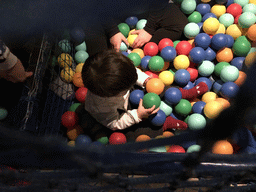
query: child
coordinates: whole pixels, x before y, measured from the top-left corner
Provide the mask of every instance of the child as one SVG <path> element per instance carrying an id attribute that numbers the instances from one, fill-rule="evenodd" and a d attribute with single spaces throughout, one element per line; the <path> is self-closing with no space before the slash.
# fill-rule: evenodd
<path id="1" fill-rule="evenodd" d="M 113 131 L 121 131 L 125 133 L 128 140 L 135 140 L 136 136 L 146 132 L 150 136 L 154 137 L 161 134 L 164 130 L 160 127 L 154 127 L 150 126 L 146 123 L 141 123 L 143 119 L 147 118 L 151 115 L 156 113 L 160 109 L 155 109 L 155 106 L 149 109 L 145 109 L 142 104 L 142 100 L 141 100 L 137 109 L 128 109 L 130 91 L 135 84 L 143 88 L 145 87 L 147 82 L 150 78 L 148 75 L 136 68 L 134 66 L 131 60 L 122 54 L 113 50 L 107 50 L 88 58 L 84 65 L 82 72 L 82 76 L 85 87 L 88 88 L 87 95 L 83 110 L 78 111 L 79 117 L 83 122 L 81 124 L 84 128 L 95 136 L 96 132 L 102 134 L 102 132 L 109 134 Z M 165 124 L 165 130 L 169 128 L 185 128 L 188 126 L 182 121 L 176 120 L 172 117 L 168 117 Z M 198 96 L 198 91 L 205 92 L 205 83 L 202 83 L 195 88 L 194 95 Z M 96 121 L 105 127 L 96 126 L 96 128 L 92 126 Z M 184 95 L 190 95 L 185 90 Z"/>

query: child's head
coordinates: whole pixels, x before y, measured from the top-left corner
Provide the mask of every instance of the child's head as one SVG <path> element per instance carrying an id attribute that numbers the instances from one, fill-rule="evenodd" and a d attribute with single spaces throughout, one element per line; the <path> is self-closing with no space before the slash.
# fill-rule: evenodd
<path id="1" fill-rule="evenodd" d="M 115 96 L 124 91 L 129 89 L 136 83 L 137 79 L 137 75 L 136 70 L 131 60 L 122 54 L 117 52 L 113 50 L 108 50 L 97 54 L 88 58 L 84 64 L 82 72 L 82 77 L 85 87 L 93 93 L 99 96 L 104 97 L 110 97 Z"/>

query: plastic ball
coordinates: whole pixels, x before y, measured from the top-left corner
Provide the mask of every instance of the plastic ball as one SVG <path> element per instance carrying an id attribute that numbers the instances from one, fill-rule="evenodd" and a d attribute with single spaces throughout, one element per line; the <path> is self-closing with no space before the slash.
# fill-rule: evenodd
<path id="1" fill-rule="evenodd" d="M 231 48 L 233 47 L 234 42 L 234 38 L 231 36 L 226 34 L 227 40 L 227 42 L 226 47 Z"/>
<path id="2" fill-rule="evenodd" d="M 234 0 L 234 3 L 236 3 L 242 6 L 243 7 L 250 2 L 248 1 L 250 0 Z"/>
<path id="3" fill-rule="evenodd" d="M 162 49 L 168 46 L 172 46 L 173 47 L 174 45 L 173 41 L 169 38 L 164 38 L 160 40 L 158 44 L 158 48 L 161 53 Z"/>
<path id="4" fill-rule="evenodd" d="M 161 102 L 161 99 L 157 94 L 153 93 L 148 93 L 144 95 L 143 100 L 143 104 L 144 108 L 149 109 L 147 108 L 152 108 L 155 104 L 155 109 L 156 109 L 160 106 Z"/>
<path id="5" fill-rule="evenodd" d="M 227 26 L 226 33 L 226 34 L 232 36 L 234 40 L 235 40 L 242 35 L 242 32 L 238 25 L 239 24 L 234 24 L 230 25 L 228 28 Z"/>
<path id="6" fill-rule="evenodd" d="M 180 103 L 178 102 L 182 99 L 182 95 L 180 90 L 179 89 L 174 87 L 171 87 L 167 89 L 164 94 L 164 98 L 166 103 L 170 105 L 174 105 L 178 103 Z"/>
<path id="7" fill-rule="evenodd" d="M 212 35 L 214 35 L 219 28 L 220 23 L 219 23 L 218 19 L 214 18 L 209 18 L 205 20 L 203 24 L 203 29 L 205 33 Z"/>
<path id="8" fill-rule="evenodd" d="M 59 55 L 57 59 L 58 61 L 59 66 L 63 68 L 70 67 L 72 65 L 73 61 L 73 60 L 72 56 L 67 53 L 61 53 L 63 54 Z"/>
<path id="9" fill-rule="evenodd" d="M 227 8 L 226 12 L 231 14 L 231 16 L 232 14 L 234 18 L 237 17 L 237 16 L 242 14 L 242 6 L 236 3 L 232 3 L 234 4 L 229 5 Z"/>
<path id="10" fill-rule="evenodd" d="M 145 75 L 146 74 L 151 77 L 154 78 L 158 78 L 159 77 L 157 73 L 150 71 L 145 71 Z"/>
<path id="11" fill-rule="evenodd" d="M 67 83 L 71 83 L 73 81 L 73 77 L 75 73 L 74 72 L 71 68 L 67 67 L 63 69 L 62 68 L 60 75 L 61 79 L 65 82 Z"/>
<path id="12" fill-rule="evenodd" d="M 75 146 L 78 147 L 86 147 L 92 143 L 92 141 L 90 137 L 86 135 L 81 134 L 81 135 L 78 136 L 75 141 Z"/>
<path id="13" fill-rule="evenodd" d="M 221 49 L 217 52 L 216 57 L 217 61 L 220 62 L 231 62 L 233 58 L 233 51 L 229 48 L 226 47 Z"/>
<path id="14" fill-rule="evenodd" d="M 71 49 L 71 46 L 69 40 L 65 39 L 64 39 L 60 41 L 59 41 L 58 45 L 61 49 L 62 52 L 66 53 L 70 53 Z"/>
<path id="15" fill-rule="evenodd" d="M 256 52 L 251 52 L 253 53 L 249 53 L 245 58 L 244 63 L 247 68 L 250 68 L 256 61 Z"/>
<path id="16" fill-rule="evenodd" d="M 84 63 L 87 59 L 89 56 L 89 54 L 85 51 L 77 51 L 75 54 L 75 61 L 78 63 Z"/>
<path id="17" fill-rule="evenodd" d="M 238 70 L 242 70 L 243 64 L 245 60 L 245 57 L 236 57 L 229 63 L 232 65 L 238 68 Z"/>
<path id="18" fill-rule="evenodd" d="M 221 15 L 219 19 L 219 22 L 225 26 L 226 27 L 228 27 L 234 23 L 234 19 L 233 15 L 230 14 L 230 13 L 226 13 L 222 15 Z"/>
<path id="19" fill-rule="evenodd" d="M 213 13 L 207 13 L 203 16 L 202 21 L 203 22 L 204 22 L 209 18 L 216 18 L 217 20 L 217 16 Z"/>
<path id="20" fill-rule="evenodd" d="M 144 53 L 145 55 L 154 56 L 158 54 L 158 45 L 156 43 L 152 42 L 149 42 L 145 44 L 144 49 L 143 47 Z"/>
<path id="21" fill-rule="evenodd" d="M 173 42 L 173 46 L 176 50 L 176 45 L 181 41 L 179 40 L 177 40 Z"/>
<path id="22" fill-rule="evenodd" d="M 120 23 L 118 26 L 119 31 L 126 37 L 128 37 L 129 31 L 130 33 L 130 28 L 128 24 L 126 23 Z"/>
<path id="23" fill-rule="evenodd" d="M 107 145 L 109 141 L 108 137 L 106 136 L 102 136 L 104 137 L 100 137 L 100 138 L 96 140 L 99 142 L 104 145 Z"/>
<path id="24" fill-rule="evenodd" d="M 195 85 L 200 84 L 198 83 L 203 82 L 207 84 L 208 88 L 209 91 L 212 87 L 212 83 L 210 79 L 205 77 L 201 77 L 199 78 L 195 81 Z"/>
<path id="25" fill-rule="evenodd" d="M 205 16 L 205 14 L 210 12 L 211 8 L 210 4 L 201 3 L 197 5 L 196 10 L 197 11 L 203 16 L 204 14 Z"/>
<path id="26" fill-rule="evenodd" d="M 194 11 L 193 13 L 189 15 L 188 20 L 189 23 L 193 22 L 191 23 L 197 23 L 201 22 L 202 18 L 202 16 L 198 11 Z"/>
<path id="27" fill-rule="evenodd" d="M 165 60 L 163 61 L 167 61 L 169 62 L 174 60 L 176 56 L 176 49 L 174 47 L 170 46 L 168 46 L 164 47 L 161 51 L 161 57 Z"/>
<path id="28" fill-rule="evenodd" d="M 256 21 L 256 17 L 254 13 L 249 12 L 246 12 L 242 13 L 238 20 L 238 24 L 243 28 L 248 28 L 253 25 L 254 25 Z"/>
<path id="29" fill-rule="evenodd" d="M 109 143 L 110 145 L 114 145 L 125 144 L 127 141 L 126 137 L 123 133 L 119 132 L 115 132 L 111 134 L 109 138 Z"/>
<path id="30" fill-rule="evenodd" d="M 73 84 L 77 87 L 84 87 L 84 82 L 83 84 L 82 76 L 81 72 L 78 72 L 74 74 L 73 79 Z"/>
<path id="31" fill-rule="evenodd" d="M 190 63 L 188 56 L 184 55 L 179 55 L 173 60 L 173 64 L 175 68 L 175 69 L 179 70 L 180 69 L 187 69 L 189 67 Z"/>
<path id="32" fill-rule="evenodd" d="M 167 152 L 170 153 L 185 153 L 186 152 L 184 148 L 178 145 L 171 145 L 168 150 Z"/>
<path id="33" fill-rule="evenodd" d="M 205 55 L 205 50 L 203 48 L 199 47 L 195 47 L 190 51 L 189 56 L 190 61 L 192 61 L 192 62 L 197 64 L 203 62 L 204 59 L 205 61 L 206 53 Z"/>
<path id="34" fill-rule="evenodd" d="M 233 81 L 234 83 L 235 79 L 236 81 L 239 75 L 239 71 L 235 66 L 229 65 L 231 66 L 227 66 L 222 69 L 220 75 L 221 80 L 224 82 Z"/>
<path id="35" fill-rule="evenodd" d="M 199 152 L 201 150 L 201 146 L 199 145 L 195 145 L 197 144 L 193 145 L 192 145 L 187 149 L 187 153 Z"/>
<path id="36" fill-rule="evenodd" d="M 75 50 L 78 51 L 86 51 L 87 49 L 87 47 L 85 41 L 82 42 L 82 43 L 76 46 L 75 45 Z"/>
<path id="37" fill-rule="evenodd" d="M 8 115 L 8 111 L 4 108 L 0 107 L 0 121 L 4 120 L 7 116 Z"/>
<path id="38" fill-rule="evenodd" d="M 188 67 L 186 70 L 190 73 L 190 81 L 193 82 L 197 79 L 198 75 L 198 70 L 195 68 Z"/>
<path id="39" fill-rule="evenodd" d="M 213 61 L 216 57 L 216 52 L 212 49 L 209 47 L 205 50 L 206 57 L 205 60 Z"/>
<path id="40" fill-rule="evenodd" d="M 143 70 L 149 70 L 148 65 L 149 61 L 151 58 L 151 56 L 144 56 L 141 60 L 141 64 L 140 65 Z"/>
<path id="41" fill-rule="evenodd" d="M 245 57 L 247 55 L 251 48 L 251 44 L 245 36 L 241 36 L 236 39 L 234 44 L 232 48 L 233 52 L 236 56 Z"/>
<path id="42" fill-rule="evenodd" d="M 184 28 L 184 35 L 189 39 L 195 38 L 195 36 L 199 34 L 200 30 L 199 26 L 195 23 L 191 22 L 193 23 L 188 23 Z"/>
<path id="43" fill-rule="evenodd" d="M 164 59 L 162 57 L 158 56 L 153 56 L 149 61 L 148 66 L 150 70 L 154 72 L 158 72 L 162 70 L 164 66 Z"/>
<path id="44" fill-rule="evenodd" d="M 71 39 L 74 43 L 78 45 L 82 43 L 83 41 L 84 43 L 85 38 L 85 34 L 84 30 L 80 27 L 76 27 L 74 28 L 70 31 L 70 35 Z"/>
<path id="45" fill-rule="evenodd" d="M 141 61 L 141 56 L 140 58 L 139 54 L 135 53 L 130 53 L 127 57 L 132 61 L 135 67 L 138 67 L 140 65 Z"/>
<path id="46" fill-rule="evenodd" d="M 163 82 L 165 86 L 168 86 L 172 84 L 174 80 L 174 76 L 173 73 L 172 73 L 169 71 L 162 71 L 159 75 L 159 79 Z"/>
<path id="47" fill-rule="evenodd" d="M 146 85 L 146 91 L 149 93 L 154 93 L 158 95 L 160 95 L 163 91 L 165 86 L 163 82 L 158 78 L 153 78 L 149 80 Z"/>
<path id="48" fill-rule="evenodd" d="M 190 73 L 186 70 L 184 69 L 180 69 L 176 71 L 174 80 L 177 84 L 181 86 L 185 86 L 190 80 Z"/>
<path id="49" fill-rule="evenodd" d="M 138 21 L 138 18 L 135 16 L 130 16 L 132 17 L 128 17 L 125 21 L 125 23 L 127 23 L 129 25 L 130 29 L 134 29 L 135 28 Z"/>
<path id="50" fill-rule="evenodd" d="M 223 84 L 221 89 L 220 92 L 221 96 L 227 99 L 229 99 L 234 98 L 237 94 L 239 90 L 239 86 L 233 82 L 227 82 Z"/>
<path id="51" fill-rule="evenodd" d="M 221 97 L 220 97 L 215 100 L 216 101 L 218 102 L 222 105 L 223 109 L 223 110 L 231 106 L 230 102 L 228 100 Z"/>
<path id="52" fill-rule="evenodd" d="M 200 47 L 204 49 L 207 49 L 209 46 L 211 42 L 211 39 L 209 35 L 205 33 L 199 33 L 195 38 L 194 42 L 196 47 Z"/>
<path id="53" fill-rule="evenodd" d="M 203 95 L 201 100 L 206 103 L 208 103 L 212 101 L 217 100 L 215 99 L 219 96 L 214 92 L 211 91 L 207 92 L 204 94 Z"/>
<path id="54" fill-rule="evenodd" d="M 67 111 L 62 115 L 61 120 L 61 124 L 69 130 L 70 130 L 76 126 L 78 122 L 78 117 L 77 113 L 76 113 L 73 111 Z"/>
<path id="55" fill-rule="evenodd" d="M 120 52 L 125 56 L 127 57 L 129 54 L 128 52 L 124 51 Z"/>
<path id="56" fill-rule="evenodd" d="M 83 128 L 81 126 L 77 125 L 75 127 L 69 130 L 67 130 L 67 134 L 66 132 L 68 139 L 70 139 L 71 141 L 75 141 L 78 136 L 84 133 Z"/>
<path id="57" fill-rule="evenodd" d="M 181 99 L 179 103 L 174 107 L 176 108 L 174 108 L 176 113 L 180 115 L 185 116 L 189 114 L 191 112 L 192 108 L 191 104 L 188 100 L 184 99 Z"/>
<path id="58" fill-rule="evenodd" d="M 256 24 L 255 24 L 251 26 L 250 26 L 248 30 L 247 31 L 246 36 L 252 41 L 256 41 Z"/>
<path id="59" fill-rule="evenodd" d="M 179 42 L 178 43 L 175 48 L 177 53 L 177 55 L 189 55 L 190 50 L 193 48 L 191 44 L 187 41 L 184 40 Z"/>
<path id="60" fill-rule="evenodd" d="M 147 135 L 139 135 L 135 140 L 135 142 L 142 142 L 151 140 L 151 138 Z"/>
<path id="61" fill-rule="evenodd" d="M 217 4 L 213 5 L 211 9 L 211 13 L 214 13 L 218 18 L 224 14 L 226 13 L 226 9 L 225 5 L 224 5 Z"/>
<path id="62" fill-rule="evenodd" d="M 225 67 L 231 65 L 227 62 L 220 62 L 216 64 L 214 70 L 214 74 L 218 76 L 220 76 L 221 70 Z"/>
<path id="63" fill-rule="evenodd" d="M 171 106 L 167 104 L 163 101 L 161 101 L 160 107 L 160 111 L 161 110 L 166 114 L 164 115 L 169 116 L 172 112 L 173 110 Z"/>
<path id="64" fill-rule="evenodd" d="M 145 19 L 141 19 L 137 22 L 136 27 L 136 29 L 139 30 L 144 28 L 147 22 L 147 20 Z"/>
<path id="65" fill-rule="evenodd" d="M 212 37 L 211 42 L 211 47 L 216 50 L 219 50 L 225 47 L 227 43 L 227 38 L 225 34 L 219 33 L 221 34 L 217 34 Z"/>
<path id="66" fill-rule="evenodd" d="M 215 93 L 218 94 L 219 94 L 219 93 L 224 82 L 223 81 L 219 79 L 220 80 L 215 81 L 213 84 L 213 88 L 212 88 Z"/>
<path id="67" fill-rule="evenodd" d="M 143 50 L 139 48 L 134 48 L 136 49 L 133 49 L 131 53 L 136 53 L 140 56 L 141 60 L 145 55 L 144 56 L 144 51 Z"/>
<path id="68" fill-rule="evenodd" d="M 75 97 L 80 103 L 84 103 L 85 101 L 88 89 L 84 87 L 80 87 L 75 93 Z"/>
<path id="69" fill-rule="evenodd" d="M 155 114 L 150 115 L 148 119 L 149 119 L 150 123 L 155 126 L 162 126 L 164 123 L 166 119 L 166 117 L 165 113 L 161 110 L 160 110 Z"/>
<path id="70" fill-rule="evenodd" d="M 215 64 L 214 66 L 213 62 L 205 60 L 200 64 L 198 66 L 198 73 L 202 76 L 210 76 L 214 71 Z"/>
<path id="71" fill-rule="evenodd" d="M 232 145 L 226 140 L 220 140 L 216 142 L 215 142 L 212 148 L 212 153 L 217 154 L 233 154 L 233 150 L 234 152 Z"/>
<path id="72" fill-rule="evenodd" d="M 183 13 L 187 14 L 191 14 L 194 10 L 195 12 L 196 6 L 196 1 L 194 0 L 183 0 L 181 4 L 181 7 L 180 7 Z"/>
<path id="73" fill-rule="evenodd" d="M 128 49 L 127 45 L 123 42 L 121 42 L 120 47 L 120 49 L 118 50 L 123 51 L 127 51 Z"/>
<path id="74" fill-rule="evenodd" d="M 127 40 L 129 44 L 129 45 L 131 48 L 135 40 L 138 36 L 137 34 L 129 34 L 127 38 Z"/>
<path id="75" fill-rule="evenodd" d="M 225 34 L 226 29 L 224 25 L 220 23 L 218 30 L 216 31 L 214 35 L 217 34 Z"/>
<path id="76" fill-rule="evenodd" d="M 192 112 L 194 113 L 203 114 L 203 110 L 206 103 L 203 101 L 198 101 L 195 103 L 194 104 L 192 107 Z"/>
<path id="77" fill-rule="evenodd" d="M 82 70 L 82 69 L 84 65 L 84 63 L 79 63 L 76 67 L 76 68 L 75 72 L 78 73 L 80 72 L 81 74 Z"/>
<path id="78" fill-rule="evenodd" d="M 148 151 L 151 152 L 162 153 L 166 153 L 167 151 L 165 146 L 160 146 L 158 147 L 154 147 L 149 149 Z"/>
<path id="79" fill-rule="evenodd" d="M 80 103 L 76 103 L 72 104 L 69 108 L 69 111 L 74 111 L 75 112 L 77 108 L 82 104 Z"/>
<path id="80" fill-rule="evenodd" d="M 144 95 L 144 92 L 142 90 L 136 89 L 137 90 L 133 90 L 130 95 L 129 98 L 129 102 L 130 100 L 131 104 L 135 106 L 139 105 L 140 99 L 143 99 Z"/>
<path id="81" fill-rule="evenodd" d="M 220 114 L 223 109 L 222 105 L 217 101 L 211 101 L 207 103 L 206 104 L 204 108 L 204 113 L 206 117 L 210 119 L 214 119 Z"/>
<path id="82" fill-rule="evenodd" d="M 204 116 L 200 114 L 196 113 L 195 113 L 191 115 L 190 115 L 188 119 L 188 122 L 187 123 L 190 130 L 199 130 L 205 128 L 206 124 L 206 120 Z"/>

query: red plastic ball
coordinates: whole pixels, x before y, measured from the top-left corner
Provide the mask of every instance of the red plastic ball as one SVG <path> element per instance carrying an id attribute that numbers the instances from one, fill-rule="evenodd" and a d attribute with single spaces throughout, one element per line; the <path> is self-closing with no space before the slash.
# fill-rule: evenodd
<path id="1" fill-rule="evenodd" d="M 84 103 L 85 101 L 88 89 L 84 87 L 80 87 L 76 92 L 75 95 L 76 99 L 81 103 Z"/>
<path id="2" fill-rule="evenodd" d="M 145 75 L 146 74 L 152 77 L 153 78 L 159 78 L 158 73 L 155 73 L 151 71 L 145 71 Z"/>
<path id="3" fill-rule="evenodd" d="M 234 18 L 234 24 L 238 24 L 238 20 L 241 15 L 241 14 L 237 16 Z"/>
<path id="4" fill-rule="evenodd" d="M 163 51 L 161 50 L 167 46 L 172 46 L 173 48 L 174 45 L 172 40 L 168 38 L 164 38 L 161 40 L 160 41 L 158 44 L 158 47 L 159 51 Z"/>
<path id="5" fill-rule="evenodd" d="M 78 123 L 79 118 L 78 117 L 77 113 L 73 111 L 67 111 L 62 115 L 61 120 L 61 124 L 69 130 L 73 129 Z"/>
<path id="6" fill-rule="evenodd" d="M 109 138 L 109 144 L 112 145 L 125 144 L 127 142 L 126 137 L 123 133 L 117 132 L 115 132 L 111 134 Z"/>
<path id="7" fill-rule="evenodd" d="M 193 82 L 197 79 L 198 75 L 198 70 L 195 68 L 188 67 L 186 70 L 190 73 L 190 81 Z"/>
<path id="8" fill-rule="evenodd" d="M 183 40 L 184 41 L 181 41 L 177 44 L 175 50 L 176 48 L 177 55 L 186 55 L 188 56 L 191 49 L 193 48 L 191 44 L 187 41 Z"/>
<path id="9" fill-rule="evenodd" d="M 168 150 L 167 152 L 170 153 L 185 153 L 185 149 L 182 147 L 178 145 L 171 145 Z"/>
<path id="10" fill-rule="evenodd" d="M 143 52 L 144 50 L 144 54 L 150 56 L 154 56 L 158 54 L 158 45 L 156 43 L 152 42 L 148 42 L 144 47 Z"/>
<path id="11" fill-rule="evenodd" d="M 227 7 L 226 12 L 227 13 L 231 13 L 229 14 L 233 15 L 234 18 L 239 15 L 242 14 L 243 9 L 242 11 L 242 6 L 236 3 L 232 3 L 234 4 L 231 4 Z"/>

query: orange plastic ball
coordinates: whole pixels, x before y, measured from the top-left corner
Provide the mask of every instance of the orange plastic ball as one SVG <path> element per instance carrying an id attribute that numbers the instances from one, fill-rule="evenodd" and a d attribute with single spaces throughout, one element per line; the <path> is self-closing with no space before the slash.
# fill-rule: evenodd
<path id="1" fill-rule="evenodd" d="M 164 62 L 164 66 L 162 70 L 160 71 L 164 71 L 168 69 L 170 65 L 170 62 Z"/>
<path id="2" fill-rule="evenodd" d="M 169 131 L 164 131 L 163 133 L 163 137 L 170 137 L 175 135 L 171 132 Z"/>
<path id="3" fill-rule="evenodd" d="M 84 82 L 83 84 L 82 76 L 81 72 L 78 72 L 74 74 L 73 79 L 73 84 L 77 87 L 84 87 Z"/>
<path id="4" fill-rule="evenodd" d="M 149 80 L 146 85 L 146 91 L 149 93 L 157 93 L 155 94 L 160 95 L 164 90 L 165 85 L 164 84 L 159 78 L 153 78 Z"/>
<path id="5" fill-rule="evenodd" d="M 230 103 L 227 99 L 220 97 L 215 100 L 216 101 L 218 102 L 222 105 L 223 109 L 223 110 L 229 107 L 230 107 L 231 104 Z"/>
<path id="6" fill-rule="evenodd" d="M 144 56 L 144 51 L 143 50 L 139 48 L 136 48 L 132 50 L 132 53 L 137 53 L 141 58 L 142 59 L 145 55 Z"/>
<path id="7" fill-rule="evenodd" d="M 256 41 L 256 24 L 255 24 L 251 26 L 250 26 L 247 31 L 247 34 L 246 34 L 248 38 L 252 41 Z"/>
<path id="8" fill-rule="evenodd" d="M 147 135 L 140 135 L 136 138 L 135 142 L 141 142 L 151 140 L 151 138 Z"/>
<path id="9" fill-rule="evenodd" d="M 216 57 L 217 61 L 220 62 L 229 62 L 227 63 L 231 62 L 232 58 L 233 60 L 233 53 L 231 49 L 226 47 L 222 49 L 217 52 Z"/>
<path id="10" fill-rule="evenodd" d="M 231 144 L 226 140 L 221 140 L 217 141 L 213 146 L 212 149 L 212 153 L 217 154 L 233 154 L 233 148 Z"/>
<path id="11" fill-rule="evenodd" d="M 235 83 L 239 86 L 243 85 L 247 77 L 246 73 L 242 71 L 239 71 L 239 75 L 236 81 L 233 82 Z"/>
<path id="12" fill-rule="evenodd" d="M 84 133 L 83 130 L 84 129 L 80 126 L 78 124 L 75 128 L 68 131 L 67 132 L 67 137 L 71 140 L 73 141 L 77 139 L 75 138 L 79 137 L 77 136 Z"/>

